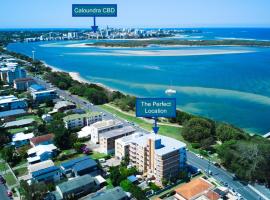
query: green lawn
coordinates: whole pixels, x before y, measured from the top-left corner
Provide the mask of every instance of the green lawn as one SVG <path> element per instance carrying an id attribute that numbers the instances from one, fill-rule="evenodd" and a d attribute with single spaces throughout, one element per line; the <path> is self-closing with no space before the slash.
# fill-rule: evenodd
<path id="1" fill-rule="evenodd" d="M 148 131 L 152 131 L 152 124 L 140 118 L 134 117 L 136 116 L 131 116 L 129 115 L 119 111 L 105 104 L 100 106 L 103 109 L 125 120 L 127 120 L 134 123 L 147 130 Z M 185 140 L 184 139 L 181 134 L 182 128 L 180 127 L 171 126 L 167 125 L 159 125 L 160 128 L 158 134 L 159 134 L 173 138 L 183 142 L 187 144 L 188 149 L 196 153 L 199 153 L 199 150 L 197 149 L 192 148 L 191 144 Z"/>
<path id="2" fill-rule="evenodd" d="M 11 186 L 15 184 L 16 184 L 16 180 L 12 173 L 10 172 L 7 173 L 3 175 L 6 180 L 8 185 Z"/>
<path id="3" fill-rule="evenodd" d="M 143 128 L 151 132 L 153 124 L 149 123 L 142 119 L 138 118 L 137 117 L 128 115 L 113 108 L 106 105 L 101 105 L 100 107 L 107 111 L 120 117 L 131 122 L 133 122 Z M 159 133 L 162 135 L 163 135 L 175 138 L 175 139 L 182 140 L 181 132 L 181 128 L 180 127 L 176 127 L 164 125 L 160 125 L 159 127 L 160 127 Z"/>
<path id="4" fill-rule="evenodd" d="M 34 126 L 30 126 L 28 127 L 24 127 L 20 128 L 8 129 L 8 132 L 12 134 L 16 134 L 17 133 L 26 131 L 27 129 L 28 128 L 28 130 L 32 131 L 32 129 L 33 131 L 35 127 Z"/>
<path id="5" fill-rule="evenodd" d="M 29 172 L 28 171 L 27 167 L 24 167 L 14 170 L 15 175 L 18 177 L 25 175 Z"/>
<path id="6" fill-rule="evenodd" d="M 93 152 L 90 156 L 92 159 L 96 159 L 97 160 L 102 158 L 106 158 L 108 156 L 106 154 L 97 152 Z"/>

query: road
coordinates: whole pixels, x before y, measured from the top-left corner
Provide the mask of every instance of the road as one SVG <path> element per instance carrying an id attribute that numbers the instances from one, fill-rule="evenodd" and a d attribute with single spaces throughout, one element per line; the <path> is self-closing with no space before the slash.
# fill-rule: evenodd
<path id="1" fill-rule="evenodd" d="M 258 195 L 258 193 L 257 193 L 248 186 L 243 184 L 236 180 L 233 180 L 232 174 L 231 174 L 225 170 L 217 167 L 212 164 L 210 164 L 210 168 L 209 169 L 212 171 L 213 175 L 212 175 L 217 181 L 227 183 L 230 188 L 234 190 L 241 195 L 244 199 L 251 200 L 261 200 L 263 199 L 268 200 L 266 196 L 262 194 L 262 196 Z M 59 96 L 61 96 L 65 99 L 73 102 L 78 105 L 82 108 L 88 110 L 99 112 L 101 112 L 105 115 L 102 117 L 106 120 L 107 119 L 116 119 L 116 117 L 116 116 L 104 110 L 97 106 L 95 106 L 87 101 L 80 98 L 80 97 L 73 95 L 71 95 L 68 91 L 64 91 L 52 86 L 51 84 L 46 82 L 40 78 L 34 77 L 34 78 L 38 84 L 45 86 L 47 88 L 54 88 Z M 204 171 L 208 169 L 208 163 L 209 164 L 208 160 L 203 159 L 198 157 L 193 153 L 188 151 L 187 153 L 187 157 L 188 163 Z M 133 127 L 138 131 L 145 132 L 147 131 L 141 128 L 142 127 L 135 126 Z M 131 125 L 130 123 L 123 119 L 121 119 L 117 118 L 118 120 L 122 121 L 124 125 Z M 262 191 L 264 190 L 259 190 Z"/>
<path id="2" fill-rule="evenodd" d="M 258 200 L 265 199 L 267 200 L 267 198 L 260 197 L 257 193 L 252 190 L 248 185 L 244 185 L 238 181 L 234 180 L 232 174 L 221 168 L 217 167 L 211 163 L 210 162 L 210 166 L 209 163 L 207 159 L 197 157 L 194 153 L 190 152 L 187 152 L 187 157 L 188 163 L 196 167 L 201 169 L 203 171 L 211 170 L 213 174 L 212 175 L 217 181 L 227 183 L 229 188 L 233 189 L 240 194 L 244 199 L 251 200 Z M 208 166 L 208 164 L 209 165 L 209 169 Z"/>
<path id="3" fill-rule="evenodd" d="M 4 184 L 0 184 L 0 200 L 10 200 L 10 199 L 7 195 L 7 189 L 5 185 Z"/>

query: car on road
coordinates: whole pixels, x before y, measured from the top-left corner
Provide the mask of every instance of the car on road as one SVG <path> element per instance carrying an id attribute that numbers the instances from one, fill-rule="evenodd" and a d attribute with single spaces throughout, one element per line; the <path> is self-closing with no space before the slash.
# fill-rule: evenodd
<path id="1" fill-rule="evenodd" d="M 9 197 L 12 197 L 13 195 L 12 191 L 8 190 L 7 193 L 8 198 Z"/>

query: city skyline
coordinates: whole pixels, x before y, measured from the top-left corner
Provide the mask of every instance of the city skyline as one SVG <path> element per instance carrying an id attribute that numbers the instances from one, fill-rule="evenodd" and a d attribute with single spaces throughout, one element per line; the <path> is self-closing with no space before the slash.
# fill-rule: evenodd
<path id="1" fill-rule="evenodd" d="M 56 2 L 51 0 L 44 2 L 29 0 L 26 5 L 25 1 L 13 0 L 2 3 L 0 10 L 0 29 L 11 28 L 90 28 L 93 22 L 93 18 L 73 18 L 71 14 L 71 8 L 72 4 L 77 3 L 97 4 L 114 3 L 118 4 L 118 17 L 114 18 L 97 18 L 97 24 L 101 27 L 109 26 L 114 27 L 128 27 L 155 28 L 170 27 L 174 28 L 195 27 L 270 27 L 270 13 L 267 11 L 270 6 L 270 2 L 266 0 L 262 0 L 259 4 L 251 0 L 241 0 L 237 1 L 229 0 L 216 1 L 212 0 L 206 0 L 202 2 L 197 0 L 184 1 L 174 0 L 165 3 L 159 0 L 155 1 L 151 0 L 146 2 L 141 0 L 133 1 L 129 0 L 124 2 L 119 0 L 112 1 L 108 0 L 99 1 L 97 0 L 88 1 L 60 0 Z"/>

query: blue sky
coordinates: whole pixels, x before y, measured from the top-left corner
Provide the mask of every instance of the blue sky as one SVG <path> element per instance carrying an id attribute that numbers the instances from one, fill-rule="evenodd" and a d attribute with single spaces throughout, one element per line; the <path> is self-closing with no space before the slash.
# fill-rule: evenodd
<path id="1" fill-rule="evenodd" d="M 98 25 L 103 27 L 107 25 L 114 27 L 270 27 L 270 0 L 261 0 L 257 1 L 253 0 L 87 0 L 89 1 L 81 0 L 1 0 L 0 5 L 0 28 L 73 28 L 90 27 L 92 24 L 92 19 L 88 18 L 72 18 L 71 13 L 71 5 L 74 3 L 118 3 L 118 18 L 97 18 Z"/>

